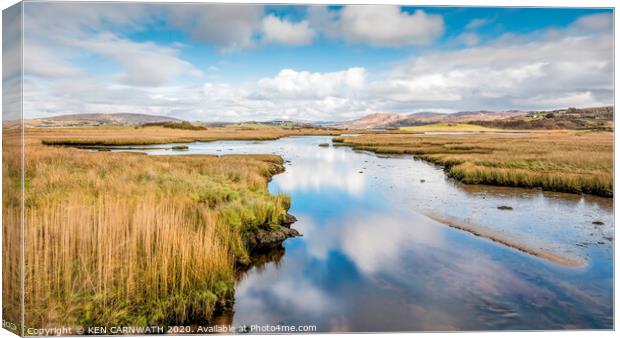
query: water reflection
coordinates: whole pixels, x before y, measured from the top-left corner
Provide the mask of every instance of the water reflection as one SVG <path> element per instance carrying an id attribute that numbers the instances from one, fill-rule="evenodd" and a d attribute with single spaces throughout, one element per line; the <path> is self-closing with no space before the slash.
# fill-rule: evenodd
<path id="1" fill-rule="evenodd" d="M 190 144 L 187 153 L 277 153 L 288 161 L 285 173 L 275 176 L 269 187 L 272 192 L 284 192 L 292 197 L 291 213 L 299 219 L 294 225 L 305 236 L 287 240 L 281 250 L 244 274 L 237 283 L 234 313 L 222 319 L 238 325 L 266 324 L 317 325 L 320 331 L 388 331 L 435 330 L 606 328 L 612 328 L 612 252 L 613 216 L 609 200 L 531 190 L 462 185 L 446 178 L 441 168 L 406 157 L 379 156 L 342 147 L 318 147 L 319 143 L 330 142 L 326 137 L 299 137 L 267 142 L 219 142 Z M 581 255 L 589 261 L 587 266 L 577 269 L 560 266 L 443 225 L 424 215 L 436 213 L 486 227 L 542 248 Z M 169 150 L 152 150 L 152 154 L 170 154 Z M 498 210 L 499 205 L 510 205 L 514 210 Z"/>

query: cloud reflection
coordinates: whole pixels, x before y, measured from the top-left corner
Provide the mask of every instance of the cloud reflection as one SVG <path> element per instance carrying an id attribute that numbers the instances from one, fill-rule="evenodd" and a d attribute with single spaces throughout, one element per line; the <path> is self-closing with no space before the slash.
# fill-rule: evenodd
<path id="1" fill-rule="evenodd" d="M 289 193 L 297 191 L 318 191 L 322 189 L 331 188 L 341 190 L 346 192 L 351 196 L 358 197 L 362 196 L 366 187 L 366 180 L 364 175 L 360 173 L 361 167 L 359 163 L 349 156 L 350 152 L 340 149 L 331 148 L 318 150 L 313 148 L 303 147 L 290 152 L 291 154 L 300 152 L 309 154 L 310 155 L 295 159 L 294 164 L 286 167 L 286 172 L 275 177 L 274 184 L 280 187 L 282 191 Z"/>

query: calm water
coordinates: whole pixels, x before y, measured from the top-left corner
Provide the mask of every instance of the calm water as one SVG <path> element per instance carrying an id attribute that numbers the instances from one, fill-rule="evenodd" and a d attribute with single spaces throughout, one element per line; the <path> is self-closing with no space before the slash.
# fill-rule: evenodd
<path id="1" fill-rule="evenodd" d="M 188 151 L 150 150 L 149 154 L 186 154 L 271 153 L 281 155 L 286 161 L 286 173 L 275 176 L 269 187 L 273 193 L 284 192 L 292 197 L 291 213 L 299 219 L 294 225 L 304 236 L 287 240 L 282 250 L 271 255 L 272 261 L 243 273 L 237 282 L 234 312 L 219 319 L 238 325 L 316 325 L 320 331 L 378 331 L 609 328 L 613 328 L 613 200 L 532 190 L 461 185 L 447 178 L 441 168 L 408 157 L 389 157 L 354 151 L 346 147 L 318 147 L 319 143 L 331 143 L 331 137 L 295 137 L 266 142 L 238 141 L 190 143 Z M 584 267 L 570 269 L 433 221 L 428 215 L 442 217 L 491 230 L 520 243 L 584 261 Z M 511 206 L 514 210 L 498 210 L 499 205 Z"/>

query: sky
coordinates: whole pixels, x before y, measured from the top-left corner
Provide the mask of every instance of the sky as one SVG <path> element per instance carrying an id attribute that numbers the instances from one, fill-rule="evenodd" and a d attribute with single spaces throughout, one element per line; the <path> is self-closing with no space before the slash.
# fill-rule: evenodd
<path id="1" fill-rule="evenodd" d="M 26 2 L 24 6 L 24 117 L 29 118 L 79 113 L 140 113 L 170 116 L 192 121 L 263 121 L 277 119 L 324 121 L 349 120 L 373 113 L 452 112 L 470 110 L 537 110 L 557 108 L 613 105 L 613 15 L 610 9 L 442 7 L 406 7 L 387 5 L 310 6 L 134 3 L 46 3 Z"/>

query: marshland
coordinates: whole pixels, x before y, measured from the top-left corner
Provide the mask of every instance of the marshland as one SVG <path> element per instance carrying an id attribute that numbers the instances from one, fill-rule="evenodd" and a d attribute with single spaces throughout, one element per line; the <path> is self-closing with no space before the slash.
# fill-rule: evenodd
<path id="1" fill-rule="evenodd" d="M 365 332 L 614 329 L 614 18 L 612 6 L 580 8 L 447 6 L 157 3 L 24 1 L 3 10 L 3 221 L 3 326 L 18 334 L 55 333 L 139 333 L 144 327 L 161 326 L 170 334 L 220 331 L 214 325 L 237 328 L 237 332 L 274 333 L 246 328 L 314 328 L 318 332 Z"/>
<path id="2" fill-rule="evenodd" d="M 266 189 L 268 180 L 282 169 L 282 159 L 277 156 L 229 156 L 153 157 L 134 154 L 110 154 L 106 152 L 86 152 L 73 148 L 51 147 L 43 145 L 40 139 L 27 134 L 24 168 L 25 198 L 24 202 L 25 242 L 25 320 L 31 328 L 60 324 L 109 326 L 126 324 L 139 325 L 149 323 L 182 323 L 199 318 L 208 319 L 218 306 L 223 307 L 231 300 L 234 265 L 250 264 L 249 247 L 245 243 L 262 228 L 277 232 L 288 219 L 289 198 L 283 195 L 270 195 Z M 5 219 L 18 214 L 19 202 L 5 197 Z M 5 169 L 15 170 L 19 162 L 5 160 Z M 19 184 L 20 175 L 7 175 L 18 182 L 4 182 L 6 187 Z M 19 161 L 19 157 L 6 153 L 6 158 Z M 15 237 L 5 233 L 7 239 Z M 12 284 L 6 279 L 4 285 Z"/>
<path id="3" fill-rule="evenodd" d="M 613 196 L 613 132 L 573 131 L 526 132 L 522 135 L 517 135 L 498 133 L 487 133 L 460 135 L 398 134 L 366 135 L 358 137 L 340 137 L 333 139 L 337 143 L 364 150 L 387 154 L 408 154 L 446 167 L 449 176 L 468 184 L 480 184 L 532 188 L 541 188 L 545 190 L 574 193 L 584 193 L 609 197 Z"/>
<path id="4" fill-rule="evenodd" d="M 34 328 L 63 324 L 95 326 L 201 323 L 270 324 L 276 317 L 291 323 L 307 321 L 318 324 L 320 330 L 380 330 L 393 321 L 406 329 L 481 329 L 488 328 L 609 327 L 613 228 L 611 198 L 612 186 L 612 132 L 537 131 L 524 135 L 483 134 L 467 135 L 429 135 L 397 131 L 364 132 L 356 136 L 336 136 L 343 131 L 313 129 L 217 128 L 182 130 L 157 127 L 119 128 L 25 129 L 25 289 L 26 324 Z M 5 200 L 4 219 L 17 216 L 19 204 Z M 257 255 L 258 236 L 280 238 Z M 79 148 L 93 146 L 113 146 L 108 153 Z M 18 163 L 4 159 L 4 170 L 14 170 Z M 570 304 L 570 310 L 561 313 L 558 303 Z M 14 274 L 4 273 L 5 289 Z M 426 299 L 426 294 L 444 294 L 436 300 Z M 279 242 L 295 235 L 289 226 L 304 235 Z M 414 277 L 430 273 L 431 279 Z M 6 188 L 20 182 L 4 182 Z M 537 318 L 541 310 L 550 314 Z"/>

